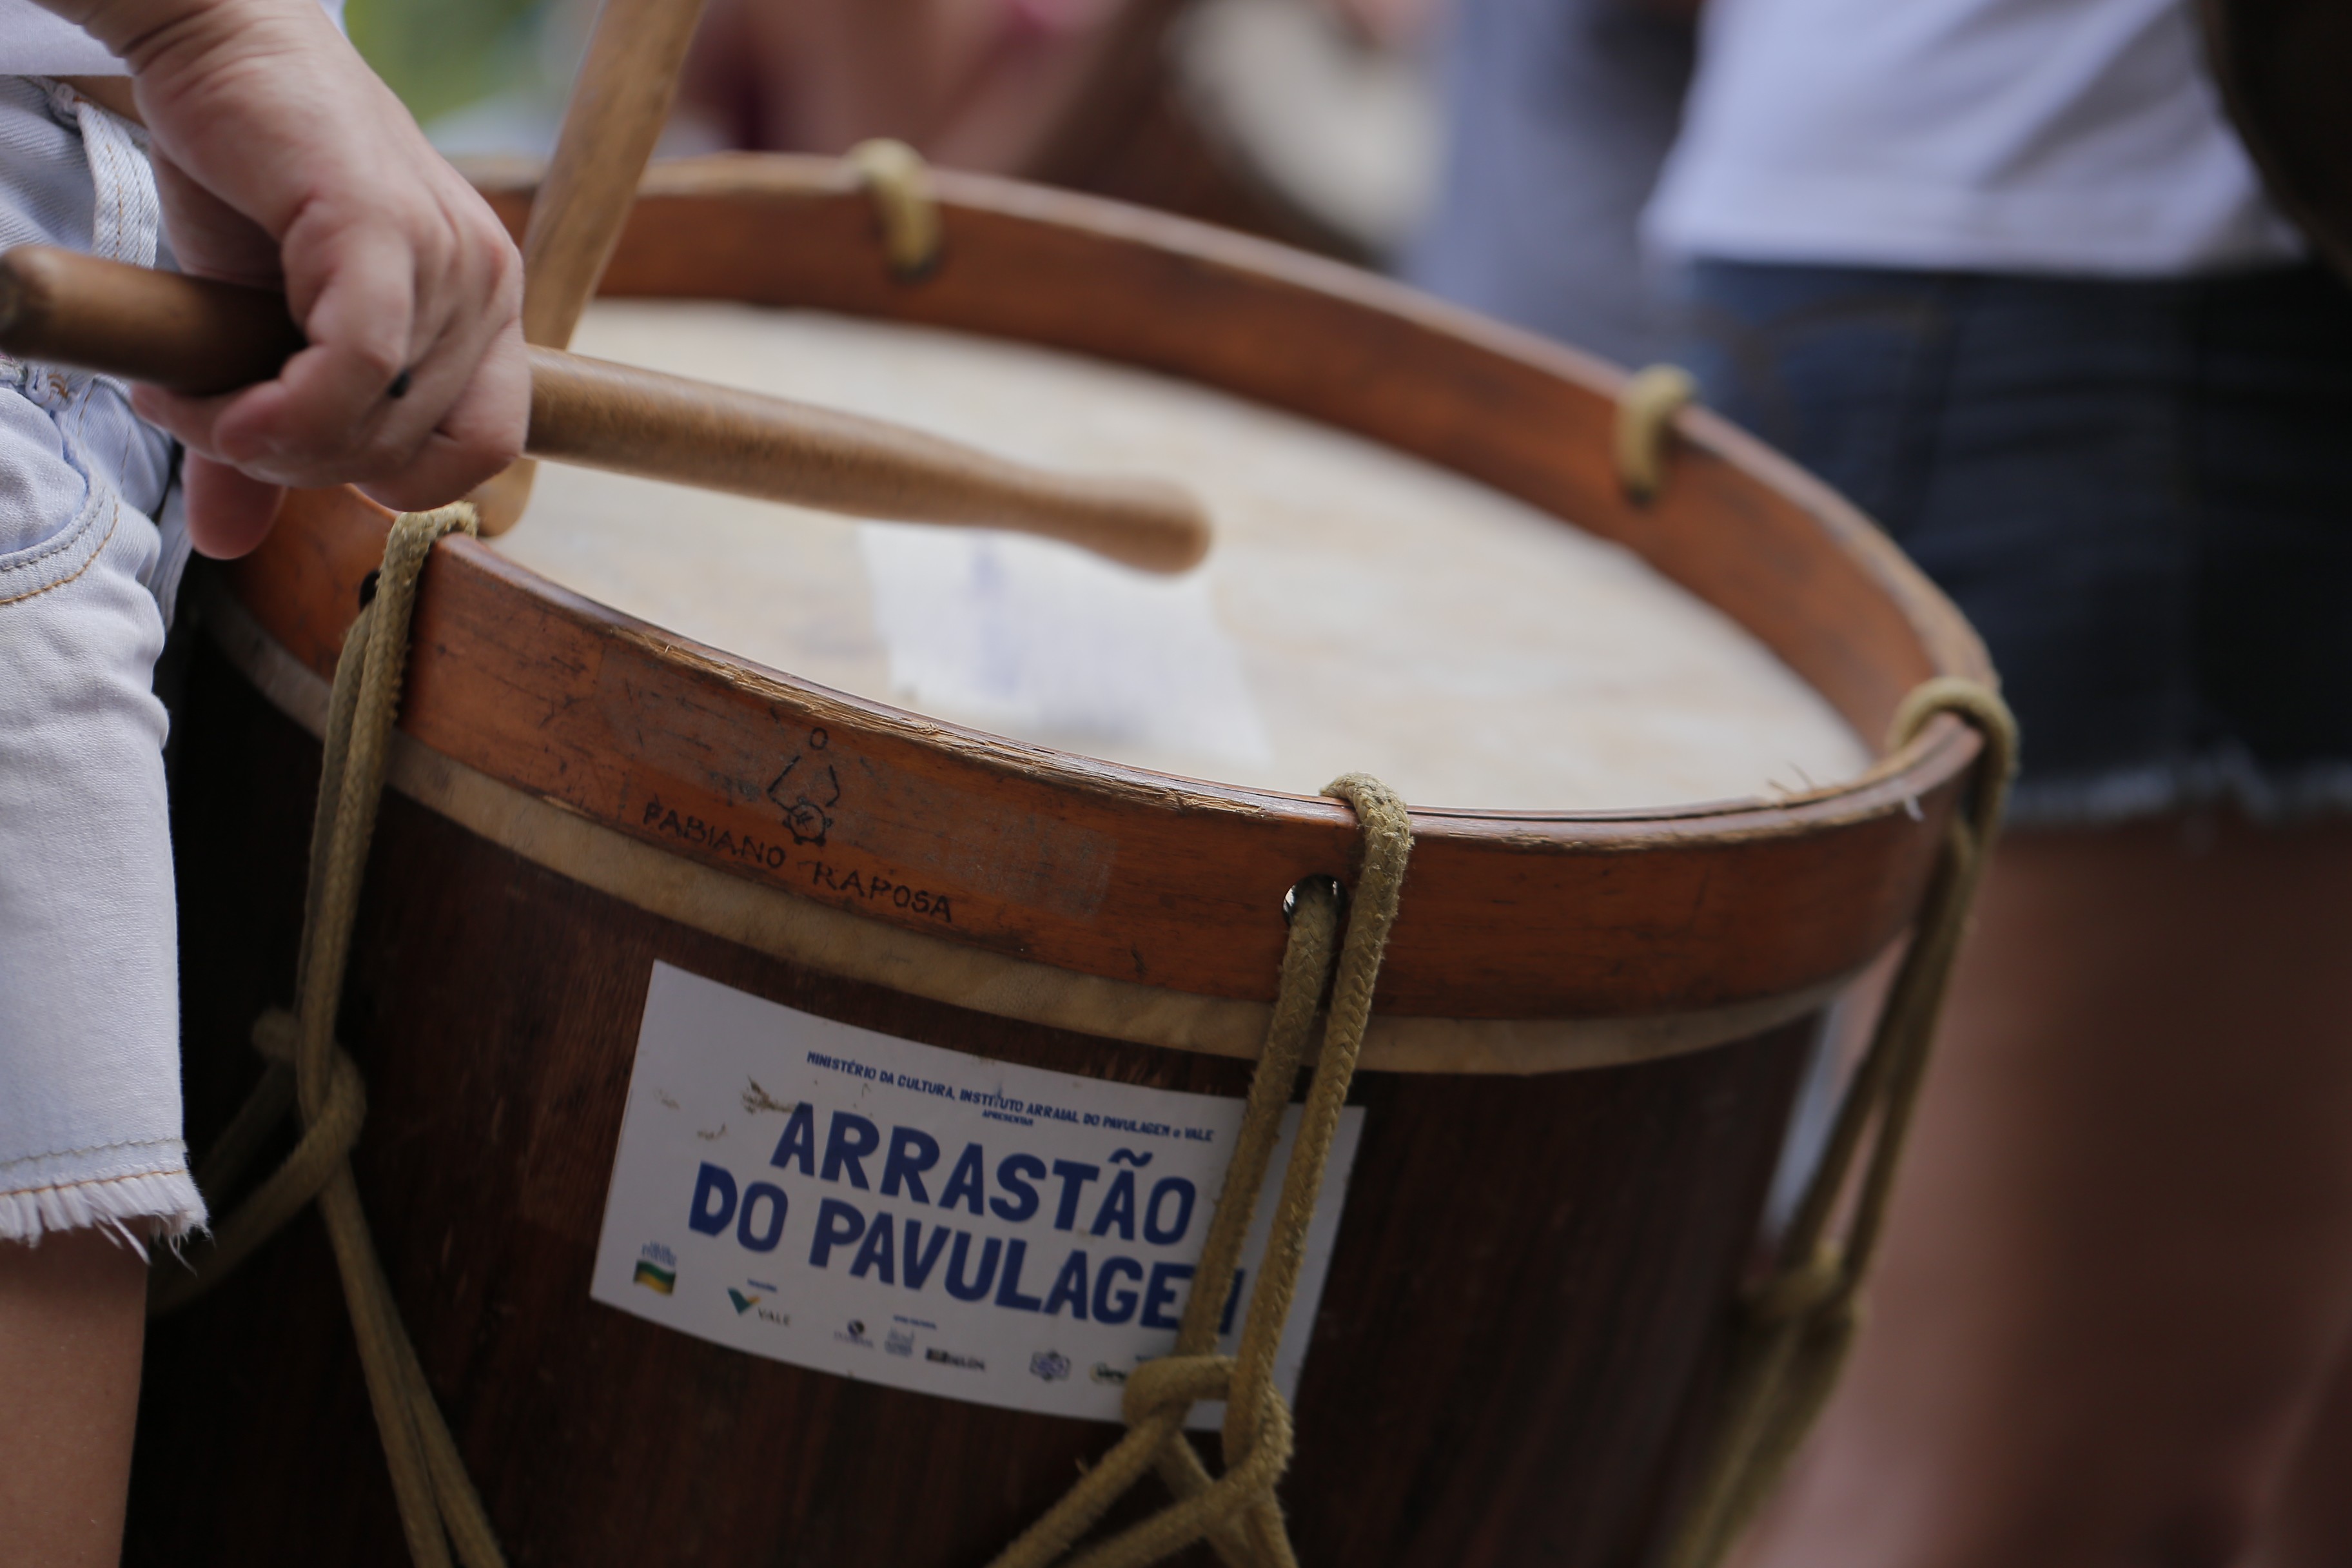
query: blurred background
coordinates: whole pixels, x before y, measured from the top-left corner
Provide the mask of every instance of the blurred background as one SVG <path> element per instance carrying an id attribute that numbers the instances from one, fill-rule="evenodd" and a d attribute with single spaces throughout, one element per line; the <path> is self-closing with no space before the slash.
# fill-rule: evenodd
<path id="1" fill-rule="evenodd" d="M 835 153 L 871 135 L 898 136 L 940 164 L 1004 174 L 1162 207 L 1376 266 L 1395 257 L 1422 221 L 1437 183 L 1441 138 L 1434 71 L 1445 0 L 710 0 L 662 153 L 675 155 L 736 148 Z M 546 153 L 596 10 L 595 0 L 349 0 L 348 26 L 354 43 L 452 157 Z"/>

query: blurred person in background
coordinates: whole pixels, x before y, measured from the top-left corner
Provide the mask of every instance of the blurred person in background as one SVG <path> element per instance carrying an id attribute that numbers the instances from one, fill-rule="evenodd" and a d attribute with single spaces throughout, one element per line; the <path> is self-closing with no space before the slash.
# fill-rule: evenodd
<path id="1" fill-rule="evenodd" d="M 940 166 L 1020 178 L 1122 199 L 1370 263 L 1389 257 L 1420 216 L 1434 184 L 1435 98 L 1420 47 L 1427 18 L 1444 0 L 709 0 L 659 156 L 738 149 L 837 155 L 869 137 L 905 140 Z M 435 143 L 454 155 L 545 154 L 552 149 L 569 86 L 597 10 L 593 0 L 480 0 L 457 16 L 439 14 L 452 0 L 359 0 L 353 33 L 417 108 Z M 444 59 L 436 40 L 460 33 L 467 60 Z"/>
<path id="2" fill-rule="evenodd" d="M 1166 0 L 709 0 L 681 89 L 682 112 L 698 120 L 717 145 L 835 153 L 870 137 L 889 136 L 918 145 L 934 162 L 959 168 L 1047 177 L 1082 160 L 1088 122 L 1114 114 L 1121 99 L 1132 98 L 1147 64 L 1142 49 L 1175 6 Z"/>
<path id="3" fill-rule="evenodd" d="M 1639 222 L 1676 132 L 1695 57 L 1694 0 L 1454 0 L 1444 76 L 1447 110 L 1444 163 L 1436 199 L 1400 268 L 1406 280 L 1466 306 L 1629 365 L 1664 360 L 1676 345 L 1676 319 L 1640 245 Z M 1353 0 L 1393 11 L 1416 0 Z M 1444 0 L 1418 0 L 1426 11 Z"/>
<path id="4" fill-rule="evenodd" d="M 2023 771 L 1929 1079 L 1854 1364 L 1788 1484 L 1748 1546 L 1749 1568 L 2282 1568 L 2352 1561 L 2352 291 L 2316 266 L 2272 205 L 2217 100 L 2187 0 L 1709 0 L 1687 116 L 1648 219 L 1652 239 L 1685 264 L 1685 292 L 1706 399 L 1844 490 L 1950 593 L 1986 638 L 2024 732 Z"/>
<path id="5" fill-rule="evenodd" d="M 682 89 L 680 114 L 711 145 L 837 154 L 870 136 L 903 139 L 941 166 L 1005 174 L 1112 196 L 1370 262 L 1391 252 L 1424 207 L 1433 178 L 1434 103 L 1418 54 L 1428 17 L 1439 0 L 711 0 Z"/>

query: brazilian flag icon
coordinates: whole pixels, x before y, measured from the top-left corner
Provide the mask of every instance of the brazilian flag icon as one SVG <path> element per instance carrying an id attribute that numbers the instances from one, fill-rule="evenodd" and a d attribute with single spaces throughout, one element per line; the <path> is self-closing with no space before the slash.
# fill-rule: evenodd
<path id="1" fill-rule="evenodd" d="M 665 1295 L 674 1294 L 676 1284 L 676 1270 L 663 1268 L 649 1261 L 640 1259 L 635 1265 L 633 1282 Z"/>

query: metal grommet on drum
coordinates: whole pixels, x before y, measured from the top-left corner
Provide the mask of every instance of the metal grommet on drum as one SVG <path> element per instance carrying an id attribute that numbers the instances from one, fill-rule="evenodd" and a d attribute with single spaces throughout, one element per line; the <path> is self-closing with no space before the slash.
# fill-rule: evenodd
<path id="1" fill-rule="evenodd" d="M 1172 1347 L 1301 907 L 1361 902 L 1363 827 L 1324 782 L 1360 768 L 1409 801 L 1411 854 L 1271 1375 L 1296 1423 L 1282 1514 L 1305 1561 L 1600 1564 L 1660 1553 L 1711 1446 L 1764 1193 L 1822 1007 L 1918 917 L 1983 753 L 1969 724 L 1932 716 L 1884 756 L 1872 744 L 1923 681 L 1990 676 L 1953 610 L 1851 509 L 1699 411 L 1679 414 L 1662 485 L 1630 500 L 1614 458 L 1619 384 L 1586 361 L 1337 267 L 1079 198 L 942 174 L 929 187 L 952 259 L 911 289 L 881 266 L 868 193 L 817 160 L 735 159 L 655 170 L 578 340 L 583 351 L 898 416 L 1041 461 L 1168 474 L 1210 501 L 1218 552 L 1192 577 L 1152 581 L 1035 542 L 822 520 L 548 466 L 511 534 L 431 547 L 339 1018 L 368 1100 L 352 1164 L 400 1315 L 488 1518 L 513 1560 L 980 1563 L 1022 1534 L 1120 1438 L 1130 1381 Z M 388 521 L 351 492 L 312 492 L 262 551 L 208 579 L 181 762 L 192 1128 L 200 1147 L 248 1086 L 253 1019 L 286 1000 L 329 678 Z M 299 1222 L 154 1334 L 135 1504 L 132 1558 L 397 1562 L 399 1535 L 323 1237 Z M 1201 1299 L 1237 1343 L 1259 1252 Z M 1144 1482 L 1105 1527 L 1154 1513 Z"/>

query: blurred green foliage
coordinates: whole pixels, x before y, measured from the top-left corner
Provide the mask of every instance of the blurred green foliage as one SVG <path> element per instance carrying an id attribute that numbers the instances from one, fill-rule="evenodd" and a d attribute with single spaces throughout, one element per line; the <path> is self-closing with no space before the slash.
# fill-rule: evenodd
<path id="1" fill-rule="evenodd" d="M 421 122 L 474 102 L 530 74 L 533 67 L 531 17 L 539 0 L 347 0 L 346 21 L 350 37 L 361 53 L 394 90 Z"/>

